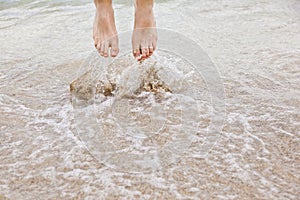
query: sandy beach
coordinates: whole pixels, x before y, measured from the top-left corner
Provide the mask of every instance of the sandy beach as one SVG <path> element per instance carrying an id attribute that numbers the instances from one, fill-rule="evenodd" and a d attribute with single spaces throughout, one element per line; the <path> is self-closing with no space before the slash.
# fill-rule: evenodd
<path id="1" fill-rule="evenodd" d="M 70 83 L 82 75 L 80 68 L 94 50 L 92 35 L 94 12 L 93 2 L 79 1 L 45 1 L 41 0 L 19 1 L 0 0 L 0 39 L 1 43 L 0 58 L 0 199 L 169 199 L 300 199 L 300 27 L 299 0 L 264 1 L 260 0 L 233 1 L 221 0 L 212 1 L 206 0 L 197 1 L 185 0 L 156 0 L 155 11 L 158 28 L 164 28 L 181 34 L 199 44 L 214 64 L 223 83 L 226 109 L 223 126 L 218 139 L 205 157 L 199 157 L 198 147 L 202 144 L 194 142 L 177 161 L 147 173 L 130 173 L 111 168 L 107 163 L 96 158 L 77 135 L 78 121 L 71 99 Z M 114 3 L 117 29 L 120 33 L 133 30 L 133 2 L 117 0 Z M 210 119 L 202 113 L 199 117 L 199 133 L 207 129 Z M 208 88 L 198 86 L 194 81 L 195 87 L 199 89 L 199 94 L 206 94 Z M 164 62 L 176 64 L 177 60 L 173 58 Z M 209 107 L 202 106 L 203 113 L 207 111 Z M 115 136 L 111 141 L 119 142 Z M 125 115 L 118 118 L 126 120 Z M 103 119 L 103 115 L 97 119 Z"/>

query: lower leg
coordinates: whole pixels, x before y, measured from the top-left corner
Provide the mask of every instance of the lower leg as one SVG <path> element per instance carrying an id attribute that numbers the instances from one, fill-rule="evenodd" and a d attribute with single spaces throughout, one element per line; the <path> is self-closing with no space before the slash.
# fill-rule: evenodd
<path id="1" fill-rule="evenodd" d="M 153 11 L 154 0 L 136 0 L 135 3 L 135 16 L 134 29 L 132 41 L 133 49 L 133 55 L 136 57 L 142 57 L 139 59 L 143 59 L 147 58 L 152 55 L 152 54 L 156 47 L 157 38 L 156 23 Z"/>
<path id="2" fill-rule="evenodd" d="M 154 0 L 135 0 L 135 8 L 144 9 L 142 8 L 148 9 L 152 9 L 154 4 Z"/>
<path id="3" fill-rule="evenodd" d="M 110 50 L 110 55 L 113 57 L 117 55 L 119 50 L 118 47 L 118 40 L 114 17 L 114 11 L 112 5 L 112 0 L 94 0 L 94 2 L 96 7 L 96 11 L 94 23 L 93 34 L 94 44 L 100 55 L 107 57 L 109 54 L 109 48 Z"/>

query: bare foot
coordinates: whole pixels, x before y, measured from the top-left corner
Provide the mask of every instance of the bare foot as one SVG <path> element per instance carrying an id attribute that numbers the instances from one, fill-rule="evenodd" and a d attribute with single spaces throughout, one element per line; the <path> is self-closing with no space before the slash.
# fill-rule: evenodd
<path id="1" fill-rule="evenodd" d="M 142 60 L 147 58 L 151 56 L 156 48 L 157 38 L 156 22 L 155 19 L 152 7 L 153 7 L 153 2 L 149 3 L 143 3 L 143 0 L 137 0 L 136 3 L 135 19 L 133 35 L 132 36 L 132 42 L 133 54 L 135 58 L 138 58 L 138 60 Z"/>
<path id="2" fill-rule="evenodd" d="M 116 29 L 114 17 L 114 11 L 112 6 L 111 3 L 101 3 L 101 1 L 97 0 L 95 0 L 96 10 L 95 18 L 94 22 L 93 35 L 94 43 L 95 47 L 98 51 L 101 56 L 108 57 L 109 55 L 109 48 L 111 57 L 116 57 L 119 51 L 118 42 L 117 30 Z"/>

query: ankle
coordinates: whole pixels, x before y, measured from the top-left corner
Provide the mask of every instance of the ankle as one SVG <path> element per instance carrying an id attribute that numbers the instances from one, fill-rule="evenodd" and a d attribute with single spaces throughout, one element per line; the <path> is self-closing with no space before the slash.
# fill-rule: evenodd
<path id="1" fill-rule="evenodd" d="M 135 12 L 140 12 L 138 11 L 145 12 L 152 12 L 153 8 L 153 0 L 136 0 L 135 3 Z"/>
<path id="2" fill-rule="evenodd" d="M 148 18 L 154 15 L 153 8 L 151 7 L 136 7 L 135 10 L 135 17 L 138 18 L 136 17 L 141 18 Z"/>
<path id="3" fill-rule="evenodd" d="M 113 12 L 113 8 L 112 3 L 111 1 L 103 0 L 94 0 L 94 1 L 97 11 L 106 12 Z"/>
<path id="4" fill-rule="evenodd" d="M 135 4 L 136 8 L 144 8 L 148 7 L 149 8 L 153 8 L 154 0 L 135 0 Z"/>
<path id="5" fill-rule="evenodd" d="M 105 18 L 103 19 L 107 18 L 109 19 L 114 16 L 114 10 L 112 6 L 106 5 L 97 5 L 96 8 L 96 16 L 100 18 Z"/>

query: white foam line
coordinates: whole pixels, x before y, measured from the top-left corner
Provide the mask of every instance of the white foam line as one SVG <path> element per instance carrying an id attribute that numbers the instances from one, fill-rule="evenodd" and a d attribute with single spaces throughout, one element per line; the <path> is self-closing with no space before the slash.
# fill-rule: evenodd
<path id="1" fill-rule="evenodd" d="M 272 127 L 272 129 L 280 131 L 283 133 L 285 133 L 287 135 L 294 137 L 294 135 L 293 134 L 286 131 L 282 129 L 276 127 Z"/>

